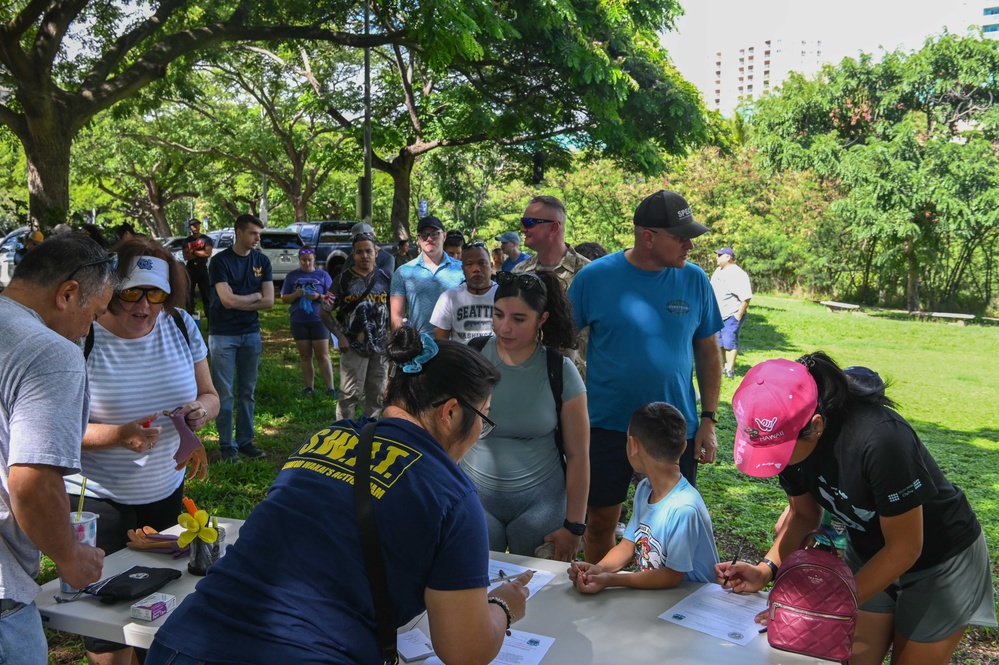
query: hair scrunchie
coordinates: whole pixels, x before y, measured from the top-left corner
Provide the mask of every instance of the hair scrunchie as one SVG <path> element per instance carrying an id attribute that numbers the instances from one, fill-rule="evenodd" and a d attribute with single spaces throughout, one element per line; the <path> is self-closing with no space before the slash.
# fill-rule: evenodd
<path id="1" fill-rule="evenodd" d="M 427 362 L 432 359 L 438 354 L 439 348 L 433 337 L 426 333 L 421 333 L 420 338 L 422 343 L 423 349 L 416 357 L 400 365 L 403 372 L 409 374 L 414 374 L 419 373 Z"/>

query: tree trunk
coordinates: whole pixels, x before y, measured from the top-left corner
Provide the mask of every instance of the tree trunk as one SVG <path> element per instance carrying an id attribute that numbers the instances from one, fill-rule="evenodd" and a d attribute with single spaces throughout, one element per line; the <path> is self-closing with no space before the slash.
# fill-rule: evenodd
<path id="1" fill-rule="evenodd" d="M 403 148 L 398 155 L 390 163 L 376 157 L 372 161 L 372 166 L 388 174 L 392 177 L 394 189 L 391 217 L 392 237 L 393 241 L 412 238 L 409 226 L 411 181 L 411 176 L 416 157 L 407 148 Z"/>
<path id="2" fill-rule="evenodd" d="M 907 267 L 907 285 L 906 289 L 907 297 L 907 307 L 910 312 L 919 310 L 919 266 L 916 256 L 914 239 L 910 239 L 904 242 Z"/>
<path id="3" fill-rule="evenodd" d="M 36 120 L 28 123 L 29 127 L 27 134 L 20 137 L 25 151 L 28 173 L 29 207 L 30 223 L 45 231 L 66 220 L 69 210 L 69 191 L 70 157 L 73 134 L 55 120 Z"/>

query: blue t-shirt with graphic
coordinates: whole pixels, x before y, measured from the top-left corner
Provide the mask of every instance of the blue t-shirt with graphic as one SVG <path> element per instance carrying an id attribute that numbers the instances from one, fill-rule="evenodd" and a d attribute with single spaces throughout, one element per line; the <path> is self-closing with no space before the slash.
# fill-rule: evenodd
<path id="1" fill-rule="evenodd" d="M 391 279 L 391 296 L 405 296 L 407 305 L 407 317 L 410 324 L 419 331 L 434 336 L 434 327 L 430 320 L 436 304 L 441 294 L 448 289 L 460 284 L 464 278 L 460 261 L 444 253 L 436 271 L 432 271 L 425 263 L 423 254 L 398 268 Z"/>
<path id="2" fill-rule="evenodd" d="M 340 421 L 316 433 L 289 457 L 265 500 L 253 510 L 232 546 L 158 632 L 155 640 L 172 649 L 204 661 L 254 664 L 291 663 L 306 665 L 380 662 L 374 610 L 354 513 L 353 483 L 358 435 L 366 420 Z M 452 591 L 487 587 L 489 554 L 484 515 L 473 484 L 425 430 L 405 420 L 388 418 L 378 422 L 371 463 L 372 501 L 396 626 L 403 625 L 425 610 L 424 590 Z"/>
<path id="3" fill-rule="evenodd" d="M 641 570 L 666 568 L 685 573 L 684 580 L 705 583 L 715 581 L 714 565 L 719 562 L 710 517 L 700 493 L 682 476 L 676 486 L 664 497 L 654 504 L 649 503 L 652 490 L 650 481 L 645 477 L 636 488 L 632 515 L 623 537 L 635 543 L 635 560 Z"/>
<path id="4" fill-rule="evenodd" d="M 693 341 L 714 336 L 723 324 L 709 279 L 701 268 L 689 262 L 682 268 L 668 268 L 655 272 L 642 270 L 629 263 L 622 251 L 590 263 L 577 273 L 568 291 L 579 330 L 589 326 L 586 383 L 591 427 L 626 432 L 631 414 L 639 407 L 654 401 L 664 401 L 677 407 L 686 418 L 689 438 L 693 438 L 699 423 L 693 380 Z"/>
<path id="5" fill-rule="evenodd" d="M 230 247 L 212 257 L 209 267 L 209 276 L 212 287 L 209 321 L 209 335 L 241 335 L 260 331 L 258 312 L 229 309 L 224 307 L 214 286 L 222 282 L 227 283 L 234 295 L 247 295 L 261 291 L 263 283 L 273 281 L 271 263 L 268 257 L 261 252 L 252 250 L 245 256 L 240 256 Z"/>
<path id="6" fill-rule="evenodd" d="M 293 293 L 300 288 L 307 293 L 317 293 L 321 295 L 330 290 L 332 283 L 331 277 L 324 270 L 318 269 L 308 272 L 296 269 L 288 273 L 283 283 L 281 294 L 286 295 Z M 319 305 L 321 301 L 309 300 L 306 306 L 304 298 L 300 298 L 291 303 L 290 310 L 290 318 L 292 322 L 298 323 L 319 322 L 320 318 Z"/>

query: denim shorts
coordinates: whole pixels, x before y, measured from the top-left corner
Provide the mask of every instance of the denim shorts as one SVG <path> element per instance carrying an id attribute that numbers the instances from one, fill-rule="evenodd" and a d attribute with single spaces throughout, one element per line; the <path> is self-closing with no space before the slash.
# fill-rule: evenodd
<path id="1" fill-rule="evenodd" d="M 738 349 L 739 334 L 742 325 L 745 320 L 745 316 L 739 321 L 734 315 L 725 319 L 723 323 L 723 328 L 718 332 L 719 344 L 723 350 L 734 350 Z"/>

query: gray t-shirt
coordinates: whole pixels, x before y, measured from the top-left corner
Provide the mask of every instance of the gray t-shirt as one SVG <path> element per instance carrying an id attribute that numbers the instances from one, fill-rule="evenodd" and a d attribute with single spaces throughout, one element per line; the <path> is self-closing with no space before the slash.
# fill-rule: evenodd
<path id="1" fill-rule="evenodd" d="M 489 416 L 498 425 L 488 437 L 477 442 L 461 461 L 461 466 L 477 486 L 494 491 L 517 491 L 533 487 L 550 477 L 553 472 L 561 472 L 554 436 L 557 419 L 555 404 L 547 374 L 546 349 L 540 345 L 535 353 L 522 365 L 512 366 L 502 363 L 497 352 L 494 338 L 490 338 L 483 349 L 482 354 L 499 369 L 502 377 L 493 394 Z M 563 405 L 586 390 L 576 366 L 567 358 L 563 358 Z"/>
<path id="2" fill-rule="evenodd" d="M 10 511 L 9 470 L 13 464 L 35 464 L 56 467 L 66 474 L 78 471 L 80 467 L 80 447 L 89 412 L 86 371 L 81 348 L 48 328 L 37 313 L 8 298 L 0 296 L 0 439 L 0 597 L 26 603 L 33 601 L 39 589 L 34 580 L 39 570 L 40 551 L 20 529 Z"/>

